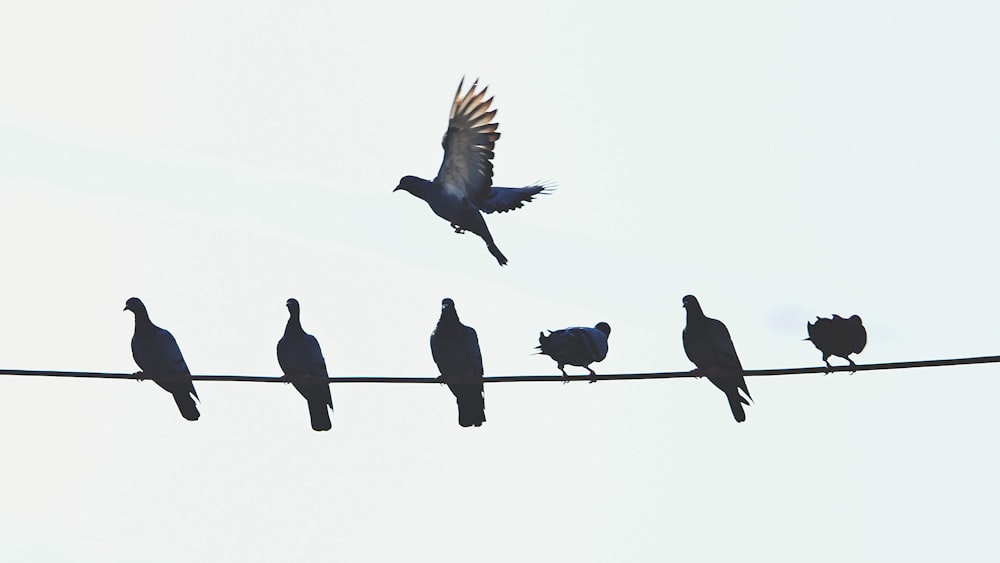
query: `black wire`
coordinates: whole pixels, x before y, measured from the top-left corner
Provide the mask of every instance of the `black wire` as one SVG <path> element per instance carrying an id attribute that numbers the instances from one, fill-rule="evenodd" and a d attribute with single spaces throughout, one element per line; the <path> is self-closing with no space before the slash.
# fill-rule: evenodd
<path id="1" fill-rule="evenodd" d="M 1000 355 L 979 357 L 869 364 L 850 366 L 785 368 L 742 371 L 742 375 L 747 377 L 812 374 L 819 373 L 873 371 L 993 363 L 1000 363 Z M 573 375 L 566 378 L 560 375 L 535 375 L 487 376 L 483 378 L 484 383 L 587 381 L 616 381 L 697 377 L 703 376 L 706 372 L 690 371 L 625 374 Z M 136 374 L 94 372 L 0 369 L 0 375 L 43 377 L 67 377 L 101 379 L 137 379 Z M 329 383 L 440 383 L 438 377 L 352 376 L 329 377 Z M 196 381 L 271 382 L 283 382 L 282 377 L 237 375 L 192 375 L 191 380 Z M 726 375 L 720 371 L 717 375 Z"/>

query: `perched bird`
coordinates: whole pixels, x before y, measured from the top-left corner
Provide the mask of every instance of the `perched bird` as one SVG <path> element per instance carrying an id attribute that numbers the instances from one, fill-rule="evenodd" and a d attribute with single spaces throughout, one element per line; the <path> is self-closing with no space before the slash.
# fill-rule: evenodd
<path id="1" fill-rule="evenodd" d="M 304 332 L 300 322 L 300 304 L 295 298 L 287 299 L 286 305 L 289 311 L 289 316 L 284 333 L 277 345 L 277 358 L 284 375 L 283 379 L 292 383 L 295 389 L 307 400 L 312 429 L 316 431 L 331 430 L 331 421 L 327 406 L 331 411 L 333 407 L 326 365 L 319 343 L 315 337 Z"/>
<path id="2" fill-rule="evenodd" d="M 194 399 L 198 397 L 191 378 L 191 373 L 173 336 L 166 330 L 156 326 L 151 322 L 146 308 L 140 299 L 133 297 L 127 300 L 124 310 L 133 311 L 135 319 L 135 328 L 131 343 L 133 358 L 142 371 L 135 373 L 138 379 L 150 378 L 163 389 L 171 393 L 180 412 L 185 419 L 192 421 L 198 420 L 200 415 Z"/>
<path id="3" fill-rule="evenodd" d="M 447 385 L 457 400 L 459 423 L 462 427 L 479 426 L 486 421 L 482 377 L 484 373 L 482 358 L 476 332 L 473 328 L 463 325 L 459 320 L 453 299 L 445 298 L 442 302 L 440 318 L 430 338 L 430 344 L 433 358 L 441 374 L 440 380 Z"/>
<path id="4" fill-rule="evenodd" d="M 425 201 L 438 216 L 450 222 L 452 228 L 460 234 L 467 230 L 473 232 L 484 240 L 490 252 L 502 267 L 508 261 L 495 244 L 481 213 L 505 212 L 522 207 L 536 195 L 547 191 L 547 185 L 534 185 L 518 188 L 492 187 L 494 145 L 500 135 L 497 131 L 498 124 L 492 121 L 497 110 L 489 110 L 492 98 L 484 100 L 487 88 L 477 91 L 478 79 L 466 93 L 462 95 L 463 77 L 453 101 L 448 128 L 443 138 L 444 157 L 436 178 L 431 181 L 413 176 L 403 176 L 394 191 L 403 190 Z"/>
<path id="5" fill-rule="evenodd" d="M 824 361 L 828 367 L 832 367 L 828 359 L 831 356 L 841 357 L 849 362 L 852 367 L 857 365 L 848 355 L 860 353 L 865 348 L 867 340 L 867 333 L 862 323 L 862 319 L 858 315 L 854 315 L 847 319 L 834 314 L 830 319 L 817 317 L 816 323 L 807 323 L 807 329 L 809 337 L 804 340 L 810 341 L 822 352 Z"/>
<path id="6" fill-rule="evenodd" d="M 726 394 L 733 416 L 738 423 L 747 419 L 742 405 L 749 405 L 748 399 L 752 400 L 742 373 L 743 369 L 728 330 L 721 321 L 706 317 L 696 297 L 691 294 L 682 298 L 683 307 L 687 310 L 687 322 L 682 334 L 683 346 L 687 356 L 697 367 L 696 372 L 701 372 L 718 388 Z M 745 399 L 739 392 L 745 393 Z"/>
<path id="7" fill-rule="evenodd" d="M 539 332 L 539 345 L 535 348 L 540 350 L 540 354 L 547 355 L 557 362 L 558 366 L 564 378 L 568 377 L 564 368 L 567 364 L 586 368 L 591 376 L 596 376 L 595 372 L 588 366 L 592 363 L 602 361 L 607 355 L 609 349 L 608 340 L 611 329 L 609 324 L 605 322 L 599 322 L 593 328 L 587 327 L 572 327 L 555 331 L 546 336 L 543 332 Z M 597 379 L 591 379 L 592 384 Z"/>

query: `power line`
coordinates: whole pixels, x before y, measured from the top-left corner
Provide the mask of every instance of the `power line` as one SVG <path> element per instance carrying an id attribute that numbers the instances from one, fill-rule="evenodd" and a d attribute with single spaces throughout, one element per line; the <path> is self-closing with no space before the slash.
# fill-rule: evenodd
<path id="1" fill-rule="evenodd" d="M 763 376 L 796 375 L 838 372 L 855 372 L 995 363 L 1000 363 L 1000 355 L 979 357 L 870 364 L 860 364 L 852 366 L 785 368 L 742 371 L 742 375 L 750 377 Z M 560 375 L 535 375 L 487 376 L 483 378 L 484 383 L 590 381 L 614 381 L 700 377 L 706 374 L 690 371 L 626 374 L 600 374 L 594 377 L 587 375 L 574 375 L 564 378 Z M 118 373 L 0 369 L 0 375 L 85 378 L 98 379 L 136 379 L 136 374 Z M 329 383 L 441 383 L 436 377 L 354 376 L 329 377 Z M 238 375 L 192 375 L 191 380 L 198 381 L 266 382 L 279 383 L 284 381 L 281 377 Z"/>

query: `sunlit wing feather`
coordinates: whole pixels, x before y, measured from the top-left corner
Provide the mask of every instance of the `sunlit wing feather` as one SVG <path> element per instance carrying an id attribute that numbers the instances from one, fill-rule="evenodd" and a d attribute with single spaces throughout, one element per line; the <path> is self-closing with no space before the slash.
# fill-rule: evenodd
<path id="1" fill-rule="evenodd" d="M 444 158 L 435 181 L 446 190 L 457 196 L 466 197 L 478 206 L 490 197 L 493 169 L 491 161 L 495 144 L 500 135 L 497 131 L 498 124 L 492 121 L 497 111 L 489 109 L 493 97 L 484 99 L 487 87 L 477 92 L 478 79 L 466 93 L 462 94 L 463 79 L 459 86 L 452 106 L 448 128 L 443 138 Z"/>

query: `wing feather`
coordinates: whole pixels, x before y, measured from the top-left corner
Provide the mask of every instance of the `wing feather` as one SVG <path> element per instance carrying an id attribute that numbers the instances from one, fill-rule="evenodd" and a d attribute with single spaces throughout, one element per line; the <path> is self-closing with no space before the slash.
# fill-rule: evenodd
<path id="1" fill-rule="evenodd" d="M 462 95 L 463 79 L 456 93 L 451 110 L 448 128 L 442 140 L 444 157 L 435 181 L 447 190 L 467 198 L 478 206 L 489 198 L 492 184 L 493 168 L 491 161 L 495 144 L 500 135 L 497 131 L 498 124 L 492 121 L 497 110 L 489 110 L 493 97 L 484 100 L 487 88 L 477 91 L 478 80 Z"/>

